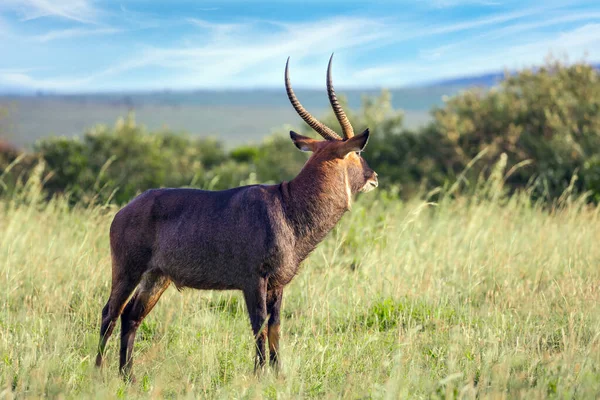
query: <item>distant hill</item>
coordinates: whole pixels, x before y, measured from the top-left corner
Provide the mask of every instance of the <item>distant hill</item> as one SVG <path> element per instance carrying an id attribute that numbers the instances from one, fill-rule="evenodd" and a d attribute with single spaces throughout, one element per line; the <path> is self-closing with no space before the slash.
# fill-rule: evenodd
<path id="1" fill-rule="evenodd" d="M 452 79 L 447 79 L 439 82 L 435 82 L 427 86 L 438 86 L 442 87 L 453 86 L 467 87 L 474 86 L 490 87 L 495 85 L 499 83 L 503 80 L 505 76 L 505 72 L 496 72 L 479 75 L 470 76 L 464 77 L 460 77 Z"/>
<path id="2" fill-rule="evenodd" d="M 429 87 L 469 87 L 473 86 L 490 87 L 496 85 L 502 81 L 505 76 L 505 72 L 492 72 L 490 73 L 461 77 L 433 82 L 424 86 Z M 600 63 L 593 63 L 591 64 L 596 70 L 600 70 Z"/>
<path id="3" fill-rule="evenodd" d="M 135 111 L 137 121 L 152 130 L 164 128 L 205 136 L 217 137 L 229 145 L 260 141 L 263 137 L 272 133 L 273 129 L 289 124 L 298 127 L 302 122 L 289 103 L 284 91 L 261 90 L 257 91 L 235 91 L 213 92 L 205 91 L 185 92 L 165 92 L 141 94 L 77 95 L 0 96 L 0 106 L 9 108 L 8 118 L 0 119 L 0 135 L 20 146 L 27 146 L 40 137 L 51 135 L 80 135 L 88 128 L 99 123 L 112 125 L 118 117 L 126 115 L 129 110 Z M 429 119 L 428 111 L 432 105 L 441 104 L 441 99 L 447 90 L 393 90 L 394 105 L 405 110 L 405 119 L 407 126 L 419 126 Z M 315 115 L 322 115 L 330 108 L 325 91 L 308 91 L 298 90 L 297 94 L 306 108 Z M 380 91 L 345 91 L 351 108 L 360 108 L 361 96 L 365 94 L 378 95 Z"/>
<path id="4" fill-rule="evenodd" d="M 301 121 L 290 105 L 284 90 L 247 90 L 168 92 L 59 95 L 20 95 L 0 96 L 0 106 L 9 107 L 9 118 L 0 121 L 0 131 L 12 142 L 19 145 L 29 145 L 37 138 L 49 135 L 80 135 L 88 128 L 98 123 L 113 124 L 118 117 L 124 115 L 130 110 L 135 111 L 137 121 L 151 129 L 169 128 L 178 131 L 184 131 L 204 136 L 215 136 L 232 145 L 253 141 L 259 141 L 274 128 L 280 128 L 285 124 L 300 125 Z M 442 104 L 442 96 L 455 94 L 459 87 L 439 87 L 395 89 L 391 91 L 394 107 L 404 109 L 406 125 L 415 127 L 428 121 L 430 107 Z M 297 94 L 306 108 L 316 115 L 321 115 L 328 110 L 329 104 L 324 90 L 297 90 Z M 359 109 L 363 95 L 379 95 L 381 90 L 339 90 L 348 100 L 350 108 Z"/>

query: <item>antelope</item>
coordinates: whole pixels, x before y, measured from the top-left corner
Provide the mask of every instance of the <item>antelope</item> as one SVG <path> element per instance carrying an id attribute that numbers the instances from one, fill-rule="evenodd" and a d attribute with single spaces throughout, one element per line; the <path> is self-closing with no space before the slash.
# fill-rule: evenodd
<path id="1" fill-rule="evenodd" d="M 361 156 L 369 137 L 368 129 L 356 135 L 336 96 L 331 79 L 332 54 L 328 64 L 326 85 L 330 103 L 341 126 L 344 138 L 312 116 L 301 104 L 292 89 L 289 77 L 289 56 L 285 68 L 285 84 L 287 95 L 294 109 L 305 122 L 326 140 L 319 141 L 290 130 L 290 138 L 298 149 L 312 154 L 296 177 L 288 182 L 272 185 L 249 185 L 221 191 L 212 191 L 184 188 L 169 188 L 148 190 L 135 198 L 115 215 L 110 228 L 110 245 L 112 261 L 112 285 L 109 298 L 103 310 L 96 366 L 101 367 L 106 344 L 120 315 L 121 319 L 120 372 L 125 379 L 132 379 L 132 352 L 137 329 L 172 281 L 179 290 L 184 287 L 211 290 L 242 290 L 256 343 L 255 373 L 266 365 L 265 345 L 268 338 L 269 362 L 277 370 L 279 365 L 280 313 L 284 288 L 298 272 L 300 265 L 351 207 L 352 197 L 358 192 L 369 192 L 378 186 L 377 175 Z"/>

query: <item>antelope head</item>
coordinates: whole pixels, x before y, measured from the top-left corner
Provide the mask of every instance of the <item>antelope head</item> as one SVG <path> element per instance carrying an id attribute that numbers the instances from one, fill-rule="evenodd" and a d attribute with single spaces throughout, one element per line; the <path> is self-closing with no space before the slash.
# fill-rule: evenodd
<path id="1" fill-rule="evenodd" d="M 325 140 L 321 141 L 290 131 L 290 137 L 299 150 L 313 152 L 306 165 L 316 166 L 319 170 L 329 174 L 338 174 L 343 176 L 345 186 L 348 193 L 348 203 L 351 194 L 359 192 L 369 192 L 378 186 L 377 173 L 369 167 L 366 161 L 361 155 L 369 139 L 369 130 L 367 129 L 355 136 L 353 128 L 348 118 L 340 105 L 334 90 L 331 77 L 332 55 L 329 61 L 326 81 L 328 97 L 336 117 L 342 127 L 343 138 L 330 128 L 326 126 L 315 118 L 301 105 L 292 88 L 289 77 L 289 57 L 286 64 L 285 73 L 285 84 L 288 97 L 292 105 L 301 118 L 315 131 L 321 135 Z"/>

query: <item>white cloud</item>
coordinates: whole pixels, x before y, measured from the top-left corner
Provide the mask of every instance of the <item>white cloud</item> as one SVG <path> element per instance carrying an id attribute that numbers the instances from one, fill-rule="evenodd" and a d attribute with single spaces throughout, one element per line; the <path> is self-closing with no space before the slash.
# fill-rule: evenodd
<path id="1" fill-rule="evenodd" d="M 17 12 L 23 20 L 33 20 L 38 18 L 51 16 L 84 23 L 95 23 L 98 16 L 99 12 L 93 5 L 90 0 L 3 0 L 0 4 L 0 9 L 11 10 Z"/>
<path id="2" fill-rule="evenodd" d="M 251 27 L 249 24 L 235 23 L 215 23 L 195 18 L 187 18 L 186 21 L 211 35 L 213 40 L 219 40 L 224 38 L 227 36 L 237 33 L 239 34 L 242 31 L 247 31 L 251 29 Z"/>
<path id="3" fill-rule="evenodd" d="M 471 49 L 479 43 L 496 39 L 505 38 L 514 41 L 521 41 L 523 33 L 534 33 L 541 28 L 544 28 L 566 23 L 600 20 L 600 12 L 587 12 L 585 13 L 577 13 L 560 15 L 555 17 L 548 17 L 530 22 L 523 22 L 503 27 L 492 29 L 487 32 L 468 37 L 467 39 L 456 41 L 452 43 L 428 49 L 424 49 L 420 51 L 420 56 L 425 60 L 436 60 L 462 47 L 467 50 Z"/>
<path id="4" fill-rule="evenodd" d="M 288 55 L 292 55 L 294 65 L 310 64 L 318 56 L 322 75 L 324 73 L 327 57 L 333 50 L 339 51 L 371 43 L 388 34 L 380 22 L 373 20 L 350 18 L 340 18 L 332 20 L 291 24 L 278 24 L 277 30 L 257 28 L 254 23 L 239 25 L 200 24 L 209 30 L 201 45 L 172 48 L 149 48 L 125 62 L 111 69 L 110 73 L 119 72 L 150 66 L 158 67 L 177 71 L 178 76 L 171 81 L 173 87 L 187 88 L 200 86 L 207 87 L 214 87 L 222 85 L 242 85 L 247 86 L 280 84 L 283 64 Z M 306 83 L 299 75 L 299 84 Z"/>
<path id="5" fill-rule="evenodd" d="M 272 86 L 281 84 L 285 59 L 291 54 L 296 70 L 296 85 L 308 84 L 314 85 L 324 79 L 327 58 L 332 50 L 339 51 L 350 48 L 356 49 L 388 35 L 384 25 L 378 21 L 358 18 L 338 18 L 329 20 L 306 23 L 275 23 L 267 27 L 263 21 L 243 24 L 225 25 L 192 21 L 205 30 L 200 44 L 177 47 L 148 47 L 133 54 L 127 59 L 113 66 L 85 77 L 67 78 L 37 79 L 25 73 L 0 73 L 0 82 L 22 85 L 29 88 L 52 89 L 69 91 L 87 89 L 93 82 L 103 81 L 127 72 L 149 67 L 162 69 L 164 73 L 173 75 L 167 85 L 161 80 L 144 84 L 144 88 L 157 89 L 162 87 L 181 88 L 233 86 Z M 44 39 L 49 40 L 68 35 L 82 33 L 79 31 L 51 33 Z M 343 57 L 336 57 L 336 67 L 339 72 L 344 72 Z M 305 71 L 317 71 L 316 58 L 318 62 L 319 80 Z"/>
<path id="6" fill-rule="evenodd" d="M 54 30 L 43 34 L 30 37 L 31 40 L 41 42 L 43 43 L 55 40 L 67 39 L 71 39 L 88 36 L 106 35 L 119 33 L 124 30 L 113 28 L 83 29 L 84 28 L 70 28 L 72 29 Z"/>
<path id="7" fill-rule="evenodd" d="M 460 33 L 475 30 L 487 29 L 492 30 L 494 26 L 510 23 L 535 16 L 539 18 L 544 9 L 535 7 L 533 8 L 525 8 L 519 11 L 499 13 L 492 15 L 469 20 L 456 22 L 442 23 L 416 19 L 414 22 L 407 22 L 399 24 L 389 20 L 385 29 L 389 30 L 388 38 L 377 43 L 377 46 L 381 47 L 402 42 L 415 41 L 416 39 Z M 437 58 L 435 52 L 431 52 L 431 59 Z M 446 46 L 440 46 L 441 49 Z"/>
<path id="8" fill-rule="evenodd" d="M 457 32 L 503 23 L 537 14 L 541 10 L 531 9 L 526 9 L 526 10 L 501 14 L 458 23 L 449 24 L 444 26 L 435 26 L 430 29 L 419 31 L 423 34 L 433 35 Z"/>
<path id="9" fill-rule="evenodd" d="M 24 71 L 20 71 L 0 70 L 0 85 L 15 86 L 28 89 L 61 90 L 72 90 L 82 87 L 91 81 L 91 78 L 78 78 L 80 79 L 64 78 L 38 79 L 32 77 Z"/>
<path id="10" fill-rule="evenodd" d="M 548 39 L 542 42 L 532 42 L 512 47 L 511 52 L 515 55 L 525 55 L 540 54 L 540 49 L 545 47 L 554 53 L 558 55 L 562 53 L 569 54 L 575 57 L 582 56 L 589 51 L 593 51 L 596 55 L 600 54 L 600 23 L 591 23 L 577 28 L 573 30 L 559 33 L 557 37 Z"/>
<path id="11" fill-rule="evenodd" d="M 9 36 L 10 32 L 10 31 L 5 21 L 0 17 L 0 38 Z"/>
<path id="12" fill-rule="evenodd" d="M 365 68 L 353 74 L 357 86 L 381 85 L 386 86 L 395 86 L 435 81 L 436 80 L 498 71 L 504 68 L 511 70 L 529 67 L 541 64 L 550 52 L 558 57 L 568 54 L 571 60 L 580 60 L 588 53 L 596 56 L 597 61 L 600 57 L 600 24 L 588 24 L 566 32 L 558 33 L 543 40 L 536 38 L 524 41 L 507 43 L 504 47 L 491 46 L 484 41 L 461 51 L 457 51 L 431 62 L 425 62 L 418 60 L 400 63 L 393 63 L 372 68 Z"/>
<path id="13" fill-rule="evenodd" d="M 502 1 L 486 0 L 430 0 L 430 5 L 436 8 L 448 8 L 460 6 L 482 5 L 485 6 L 497 6 L 502 4 Z"/>
<path id="14" fill-rule="evenodd" d="M 422 37 L 462 31 L 503 23 L 535 14 L 538 9 L 525 10 L 486 17 L 464 22 L 414 29 L 398 25 L 387 19 L 372 20 L 361 18 L 341 18 L 305 23 L 285 23 L 269 21 L 260 21 L 267 26 L 281 28 L 277 33 L 257 29 L 256 24 L 222 24 L 192 19 L 187 21 L 208 32 L 207 45 L 176 48 L 152 48 L 135 57 L 137 61 L 120 70 L 150 65 L 181 71 L 172 81 L 173 87 L 206 87 L 225 85 L 236 86 L 271 86 L 281 84 L 282 62 L 288 55 L 292 55 L 294 82 L 296 86 L 320 86 L 326 63 L 326 58 L 331 52 L 351 49 L 355 53 L 362 48 L 373 48 Z M 344 85 L 361 84 L 355 79 L 379 76 L 392 71 L 395 67 L 368 68 L 357 74 L 347 74 L 343 58 L 336 58 L 337 81 Z"/>
<path id="15" fill-rule="evenodd" d="M 68 91 L 93 90 L 98 88 L 145 89 L 175 89 L 282 86 L 285 59 L 290 55 L 292 81 L 295 87 L 323 87 L 327 60 L 332 51 L 336 52 L 334 77 L 337 87 L 392 86 L 498 70 L 504 67 L 514 68 L 540 63 L 549 51 L 564 52 L 577 56 L 587 50 L 600 54 L 600 29 L 593 23 L 562 33 L 550 33 L 542 28 L 565 23 L 590 22 L 600 18 L 600 12 L 544 12 L 539 8 L 522 8 L 517 11 L 500 13 L 478 18 L 427 26 L 423 17 L 400 23 L 390 18 L 339 17 L 306 22 L 288 22 L 259 20 L 221 23 L 194 18 L 176 20 L 127 10 L 121 6 L 120 25 L 128 30 L 152 27 L 168 32 L 172 24 L 192 24 L 195 28 L 191 34 L 189 26 L 184 30 L 185 34 L 162 46 L 150 45 L 142 39 L 134 46 L 122 52 L 123 58 L 106 67 L 100 67 L 84 75 L 52 77 L 35 71 L 9 70 L 0 71 L 0 83 L 18 85 L 29 88 Z M 125 30 L 104 26 L 76 27 L 52 31 L 24 39 L 45 42 L 94 35 L 111 35 Z M 419 38 L 433 38 L 442 45 L 431 48 L 422 48 L 418 57 L 404 55 L 402 42 L 418 42 Z M 462 41 L 447 43 L 446 34 L 464 32 Z M 387 63 L 363 55 L 385 54 Z M 66 0 L 73 3 L 93 4 L 82 0 Z M 158 79 L 137 78 L 154 74 Z M 43 0 L 27 0 L 27 4 Z"/>

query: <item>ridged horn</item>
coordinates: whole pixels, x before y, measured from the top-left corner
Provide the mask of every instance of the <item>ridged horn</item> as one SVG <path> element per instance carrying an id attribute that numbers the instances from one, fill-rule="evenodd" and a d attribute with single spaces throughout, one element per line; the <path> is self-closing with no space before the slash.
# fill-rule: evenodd
<path id="1" fill-rule="evenodd" d="M 320 122 L 307 111 L 301 104 L 297 98 L 291 86 L 289 75 L 289 58 L 288 56 L 285 69 L 285 83 L 287 95 L 292 105 L 300 117 L 313 129 L 327 140 L 342 140 L 342 138 L 334 131 Z"/>
<path id="2" fill-rule="evenodd" d="M 329 61 L 327 72 L 327 91 L 329 99 L 335 115 L 339 122 L 346 140 L 354 136 L 354 132 L 350 122 L 348 118 L 340 105 L 335 92 L 332 81 L 331 70 L 332 64 L 333 54 L 332 54 Z"/>

